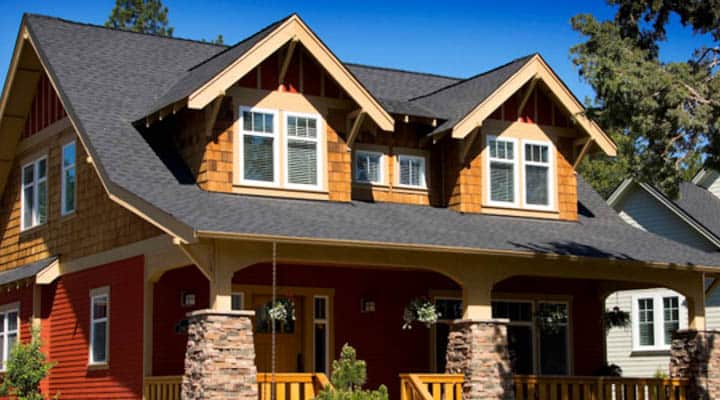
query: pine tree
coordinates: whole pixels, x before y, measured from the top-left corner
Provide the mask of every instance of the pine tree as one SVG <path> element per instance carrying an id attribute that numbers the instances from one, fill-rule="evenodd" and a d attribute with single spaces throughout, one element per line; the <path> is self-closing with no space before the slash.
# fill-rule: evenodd
<path id="1" fill-rule="evenodd" d="M 163 6 L 161 0 L 116 0 L 116 3 L 108 19 L 105 23 L 105 26 L 114 28 L 165 36 L 172 36 L 173 32 L 173 28 L 168 26 L 168 8 Z"/>

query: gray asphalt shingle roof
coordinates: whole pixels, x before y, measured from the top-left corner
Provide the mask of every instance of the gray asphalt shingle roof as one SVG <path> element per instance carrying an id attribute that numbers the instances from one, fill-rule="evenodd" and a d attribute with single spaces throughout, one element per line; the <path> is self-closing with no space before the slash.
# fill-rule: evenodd
<path id="1" fill-rule="evenodd" d="M 22 265 L 16 268 L 0 272 L 0 285 L 3 285 L 29 278 L 34 276 L 45 268 L 51 265 L 57 258 L 55 255 L 41 260 Z"/>
<path id="2" fill-rule="evenodd" d="M 720 199 L 709 191 L 691 182 L 684 182 L 680 184 L 679 196 L 674 202 L 691 217 L 720 239 Z"/>
<path id="3" fill-rule="evenodd" d="M 191 182 L 180 179 L 181 175 L 167 158 L 155 152 L 146 139 L 131 123 L 136 117 L 156 104 L 159 96 L 168 92 L 188 70 L 223 51 L 222 47 L 190 41 L 164 38 L 69 22 L 53 18 L 31 15 L 26 17 L 26 23 L 43 59 L 58 86 L 69 113 L 109 180 L 197 231 L 207 231 L 340 240 L 347 240 L 494 250 L 513 250 L 682 264 L 720 265 L 720 260 L 713 256 L 633 228 L 624 223 L 581 178 L 578 183 L 581 215 L 578 222 L 549 221 L 474 214 L 463 214 L 440 208 L 354 201 L 345 203 L 266 198 L 203 191 Z M 444 99 L 466 105 L 473 95 L 480 97 L 489 90 L 490 83 L 480 83 L 480 76 L 435 93 Z M 517 61 L 487 75 L 495 84 L 521 63 Z M 364 83 L 370 91 L 377 90 L 366 75 Z M 350 66 L 362 81 L 361 68 Z M 384 71 L 385 76 L 395 76 L 394 72 Z M 439 106 L 434 99 L 430 106 Z"/>

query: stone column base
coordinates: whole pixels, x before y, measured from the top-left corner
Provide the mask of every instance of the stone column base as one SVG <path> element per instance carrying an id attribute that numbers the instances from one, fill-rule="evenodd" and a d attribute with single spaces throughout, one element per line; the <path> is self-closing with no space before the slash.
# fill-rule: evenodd
<path id="1" fill-rule="evenodd" d="M 252 324 L 250 318 L 254 315 L 254 311 L 242 311 L 220 312 L 212 310 L 200 310 L 188 314 L 188 340 L 185 359 L 185 372 L 182 383 L 182 400 L 204 400 L 208 399 L 219 400 L 231 399 L 258 400 L 257 377 Z"/>
<path id="2" fill-rule="evenodd" d="M 507 345 L 507 322 L 499 320 L 476 321 L 472 320 L 457 320 L 451 328 L 446 355 L 447 362 L 446 369 L 448 373 L 461 373 L 465 375 L 463 394 L 464 400 L 514 400 L 514 387 Z"/>
<path id="3" fill-rule="evenodd" d="M 704 400 L 720 398 L 720 332 L 714 331 L 681 330 L 674 334 L 671 346 L 670 377 L 688 378 L 690 382 L 687 395 L 688 400 Z"/>

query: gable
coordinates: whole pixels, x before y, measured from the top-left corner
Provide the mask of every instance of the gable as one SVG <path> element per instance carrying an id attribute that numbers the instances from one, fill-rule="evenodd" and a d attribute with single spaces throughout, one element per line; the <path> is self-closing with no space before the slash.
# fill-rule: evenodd
<path id="1" fill-rule="evenodd" d="M 67 116 L 67 115 L 55 90 L 46 74 L 42 73 L 35 90 L 35 95 L 31 104 L 21 136 L 22 140 L 32 136 L 45 128 Z"/>

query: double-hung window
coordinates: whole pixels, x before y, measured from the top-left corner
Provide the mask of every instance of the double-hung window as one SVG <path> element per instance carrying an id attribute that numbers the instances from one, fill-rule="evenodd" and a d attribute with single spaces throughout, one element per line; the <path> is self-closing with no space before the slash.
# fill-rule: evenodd
<path id="1" fill-rule="evenodd" d="M 546 209 L 552 207 L 551 200 L 552 177 L 551 170 L 551 147 L 549 143 L 543 142 L 523 141 L 524 158 L 524 177 L 525 199 L 525 205 L 530 208 L 537 208 Z"/>
<path id="2" fill-rule="evenodd" d="M 633 341 L 633 350 L 641 351 L 669 350 L 674 332 L 687 327 L 687 311 L 684 301 L 684 297 L 674 292 L 667 290 L 638 294 L 633 296 L 632 317 Z"/>
<path id="3" fill-rule="evenodd" d="M 4 371 L 6 367 L 6 363 L 10 353 L 18 340 L 19 315 L 18 310 L 19 307 L 17 303 L 13 303 L 0 307 L 0 370 Z"/>
<path id="4" fill-rule="evenodd" d="M 285 123 L 286 141 L 286 183 L 288 187 L 309 188 L 319 188 L 321 176 L 321 151 L 319 119 L 313 116 L 290 113 L 285 113 L 286 117 Z"/>
<path id="5" fill-rule="evenodd" d="M 518 203 L 516 171 L 517 156 L 516 153 L 517 141 L 514 139 L 507 139 L 488 136 L 488 150 L 489 190 L 488 197 L 490 205 L 514 206 Z"/>
<path id="6" fill-rule="evenodd" d="M 90 332 L 89 361 L 90 365 L 104 364 L 108 364 L 109 340 L 109 329 L 110 295 L 109 287 L 103 287 L 92 290 L 90 295 L 91 299 L 90 320 Z"/>
<path id="7" fill-rule="evenodd" d="M 47 179 L 47 157 L 43 157 L 24 165 L 22 169 L 21 206 L 21 223 L 22 229 L 28 229 L 38 225 L 44 224 L 47 220 L 47 202 L 48 198 Z"/>
<path id="8" fill-rule="evenodd" d="M 275 185 L 278 181 L 277 161 L 278 155 L 276 112 L 267 110 L 241 108 L 240 134 L 241 158 L 241 182 L 257 185 L 264 185 L 268 186 Z"/>
<path id="9" fill-rule="evenodd" d="M 425 158 L 421 156 L 403 155 L 402 154 L 397 156 L 397 186 L 424 189 L 427 187 L 426 180 L 426 163 Z"/>
<path id="10" fill-rule="evenodd" d="M 384 184 L 384 170 L 383 166 L 384 162 L 384 158 L 383 153 L 379 152 L 363 150 L 356 150 L 354 158 L 354 177 L 355 181 L 361 183 L 376 184 L 380 185 Z"/>
<path id="11" fill-rule="evenodd" d="M 76 205 L 76 146 L 74 141 L 69 143 L 68 143 L 62 147 L 62 161 L 61 194 L 61 215 L 66 215 L 75 211 Z"/>

